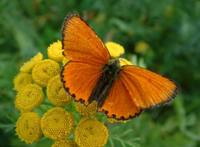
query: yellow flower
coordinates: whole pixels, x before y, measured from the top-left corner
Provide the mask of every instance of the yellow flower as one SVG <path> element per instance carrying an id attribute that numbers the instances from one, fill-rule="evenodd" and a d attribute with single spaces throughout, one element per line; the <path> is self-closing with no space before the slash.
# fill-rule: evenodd
<path id="1" fill-rule="evenodd" d="M 41 128 L 44 135 L 45 136 L 54 140 L 61 140 L 66 138 L 70 133 L 73 127 L 73 119 L 70 113 L 66 111 L 65 110 L 65 109 L 58 107 L 54 107 L 46 112 L 43 116 L 41 120 Z"/>
<path id="2" fill-rule="evenodd" d="M 75 142 L 70 141 L 66 140 L 58 140 L 60 141 L 55 141 L 55 143 L 51 146 L 54 147 L 78 147 Z"/>
<path id="3" fill-rule="evenodd" d="M 96 120 L 92 119 L 87 119 L 85 120 L 80 122 L 76 128 L 75 131 L 75 142 L 81 147 L 100 147 L 104 146 L 107 142 L 108 138 L 108 130 L 103 123 L 100 122 Z"/>
<path id="4" fill-rule="evenodd" d="M 60 75 L 58 75 L 54 77 L 49 80 L 47 87 L 47 94 L 49 101 L 53 104 L 57 106 L 59 106 L 69 103 L 71 99 L 71 97 L 65 90 L 63 86 L 63 83 L 61 82 Z"/>
<path id="5" fill-rule="evenodd" d="M 68 61 L 70 60 L 68 59 L 65 57 L 64 57 L 62 62 L 64 66 Z"/>
<path id="6" fill-rule="evenodd" d="M 110 54 L 112 58 L 115 58 L 121 56 L 123 54 L 124 54 L 125 51 L 124 50 L 123 46 L 120 45 L 120 44 L 113 42 L 108 42 L 105 44 L 107 48 L 108 49 Z"/>
<path id="7" fill-rule="evenodd" d="M 30 111 L 41 104 L 44 98 L 44 95 L 41 87 L 35 84 L 29 84 L 27 85 L 18 92 L 16 97 L 15 104 L 16 108 L 22 111 L 22 112 L 29 111 Z"/>
<path id="8" fill-rule="evenodd" d="M 20 69 L 21 72 L 30 72 L 34 66 L 36 64 L 42 60 L 43 58 L 42 52 L 41 54 L 40 52 L 28 61 L 24 63 L 24 64 Z"/>
<path id="9" fill-rule="evenodd" d="M 30 74 L 26 73 L 20 73 L 15 77 L 14 82 L 14 88 L 17 92 L 18 91 L 22 88 L 28 84 L 31 84 L 32 82 L 32 78 Z"/>
<path id="10" fill-rule="evenodd" d="M 138 53 L 144 54 L 150 47 L 149 44 L 144 41 L 140 41 L 136 43 L 135 48 L 135 52 Z"/>
<path id="11" fill-rule="evenodd" d="M 64 55 L 63 57 L 62 50 L 62 45 L 61 41 L 58 41 L 53 43 L 48 47 L 47 52 L 48 50 L 48 55 L 49 59 L 50 59 L 54 60 L 58 62 L 62 62 Z"/>
<path id="12" fill-rule="evenodd" d="M 120 64 L 120 66 L 129 65 L 134 65 L 132 63 L 124 58 L 119 58 Z"/>
<path id="13" fill-rule="evenodd" d="M 23 113 L 18 119 L 16 123 L 16 133 L 20 139 L 24 141 L 29 144 L 33 143 L 34 142 L 39 140 L 42 134 L 40 127 L 40 118 L 37 113 L 33 112 L 29 112 L 27 113 Z"/>
<path id="14" fill-rule="evenodd" d="M 117 123 L 126 123 L 128 121 L 123 120 L 119 120 L 112 118 L 108 118 L 108 120 L 107 118 L 108 122 L 112 124 Z"/>
<path id="15" fill-rule="evenodd" d="M 80 103 L 76 103 L 76 109 L 81 115 L 86 116 L 94 116 L 96 114 L 97 108 L 97 103 L 98 102 L 94 101 L 92 103 L 87 105 L 87 106 L 84 104 Z"/>
<path id="16" fill-rule="evenodd" d="M 59 74 L 60 72 L 60 67 L 58 63 L 52 60 L 48 59 L 44 60 L 40 62 L 35 65 L 32 71 L 32 76 L 34 81 L 40 85 L 42 86 L 46 86 L 50 78 L 51 78 Z"/>

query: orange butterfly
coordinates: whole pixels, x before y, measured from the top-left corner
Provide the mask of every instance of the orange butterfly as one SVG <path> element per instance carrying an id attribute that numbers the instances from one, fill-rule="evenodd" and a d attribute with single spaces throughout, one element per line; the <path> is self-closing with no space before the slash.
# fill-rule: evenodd
<path id="1" fill-rule="evenodd" d="M 64 55 L 70 60 L 64 67 L 62 74 L 62 78 L 64 86 L 71 95 L 78 101 L 84 102 L 86 104 L 90 103 L 93 101 L 97 101 L 98 107 L 98 111 L 106 113 L 108 117 L 112 117 L 125 120 L 136 116 L 143 110 L 168 101 L 175 97 L 177 88 L 176 84 L 168 79 L 145 69 L 132 65 L 125 65 L 120 68 L 119 59 L 111 59 L 109 52 L 101 40 L 96 34 L 88 25 L 86 22 L 77 15 L 71 15 L 65 19 L 65 20 L 62 32 L 63 37 L 62 39 L 62 43 L 64 51 Z"/>

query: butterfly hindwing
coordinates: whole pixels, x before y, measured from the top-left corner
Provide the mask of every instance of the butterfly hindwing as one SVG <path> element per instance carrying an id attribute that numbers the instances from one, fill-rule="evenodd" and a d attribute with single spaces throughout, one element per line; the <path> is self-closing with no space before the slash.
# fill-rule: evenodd
<path id="1" fill-rule="evenodd" d="M 107 97 L 102 106 L 102 107 L 98 110 L 106 113 L 108 117 L 112 117 L 116 119 L 123 120 L 124 120 L 135 117 L 136 116 L 141 112 L 141 109 L 138 107 L 136 105 L 132 99 L 131 100 L 131 95 L 129 95 L 128 89 L 125 87 L 121 78 L 121 72 L 118 77 L 114 82 L 108 96 Z"/>
<path id="2" fill-rule="evenodd" d="M 107 49 L 101 40 L 96 34 L 87 24 L 84 20 L 83 20 L 77 15 L 71 15 L 66 18 L 66 19 L 64 23 L 62 32 L 63 36 L 62 42 L 64 51 L 64 55 L 68 57 L 70 60 L 74 61 L 87 62 L 96 65 L 106 64 L 108 61 L 110 57 L 109 53 Z"/>
<path id="3" fill-rule="evenodd" d="M 128 119 L 136 116 L 144 109 L 146 109 L 154 106 L 160 104 L 164 103 L 172 99 L 176 92 L 177 88 L 174 82 L 170 81 L 170 80 L 150 71 L 133 65 L 125 65 L 121 69 L 117 79 L 115 80 L 109 93 L 100 110 L 101 111 L 105 112 L 109 117 L 113 117 L 117 119 Z"/>

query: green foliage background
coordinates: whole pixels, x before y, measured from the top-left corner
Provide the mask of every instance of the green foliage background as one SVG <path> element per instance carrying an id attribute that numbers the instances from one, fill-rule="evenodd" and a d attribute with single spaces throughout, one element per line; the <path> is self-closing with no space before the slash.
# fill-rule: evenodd
<path id="1" fill-rule="evenodd" d="M 137 42 L 142 40 L 147 42 L 151 48 L 143 55 L 138 55 L 138 57 L 143 58 L 148 68 L 168 76 L 178 82 L 181 88 L 178 96 L 171 104 L 164 107 L 155 108 L 149 111 L 144 112 L 141 116 L 131 121 L 126 124 L 111 126 L 110 139 L 107 146 L 124 147 L 134 146 L 139 147 L 196 147 L 200 146 L 200 94 L 199 90 L 200 76 L 200 35 L 199 31 L 200 27 L 200 0 L 149 0 L 89 0 L 61 0 L 57 1 L 53 0 L 11 0 L 1 0 L 0 3 L 0 146 L 10 147 L 34 146 L 47 146 L 52 143 L 43 138 L 39 143 L 31 145 L 26 145 L 18 139 L 15 133 L 15 122 L 18 116 L 18 113 L 13 104 L 15 97 L 12 80 L 18 71 L 20 65 L 26 60 L 39 51 L 45 53 L 48 45 L 54 41 L 61 39 L 61 28 L 64 18 L 68 13 L 76 11 L 84 17 L 97 33 L 104 41 L 113 40 L 123 45 L 126 49 L 126 55 L 134 54 L 134 47 Z"/>

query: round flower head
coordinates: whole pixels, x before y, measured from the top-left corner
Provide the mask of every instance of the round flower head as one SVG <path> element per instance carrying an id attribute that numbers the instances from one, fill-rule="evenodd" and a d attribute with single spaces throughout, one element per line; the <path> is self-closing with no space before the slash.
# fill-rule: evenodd
<path id="1" fill-rule="evenodd" d="M 149 45 L 144 41 L 140 41 L 136 43 L 135 48 L 135 52 L 138 53 L 143 54 L 149 49 Z"/>
<path id="2" fill-rule="evenodd" d="M 15 77 L 14 82 L 14 88 L 17 92 L 18 91 L 22 88 L 28 84 L 31 84 L 32 82 L 32 76 L 30 74 L 26 73 L 20 73 Z"/>
<path id="3" fill-rule="evenodd" d="M 134 65 L 132 63 L 124 58 L 119 58 L 120 64 L 120 66 L 129 65 Z"/>
<path id="4" fill-rule="evenodd" d="M 87 106 L 81 103 L 76 103 L 76 109 L 81 115 L 86 116 L 92 116 L 96 114 L 97 108 L 97 103 L 98 102 L 94 101 L 92 103 L 87 105 Z"/>
<path id="5" fill-rule="evenodd" d="M 55 141 L 55 143 L 51 146 L 54 147 L 78 147 L 75 142 L 70 141 L 66 140 L 58 140 L 60 141 Z"/>
<path id="6" fill-rule="evenodd" d="M 49 58 L 58 62 L 62 62 L 64 55 L 63 57 L 62 50 L 62 45 L 61 41 L 58 41 L 53 43 L 48 47 L 47 52 L 48 50 L 48 56 Z"/>
<path id="7" fill-rule="evenodd" d="M 108 138 L 108 130 L 103 123 L 100 122 L 96 120 L 92 119 L 85 119 L 87 120 L 80 121 L 80 122 L 75 130 L 75 142 L 81 147 L 100 147 L 104 146 L 107 142 Z"/>
<path id="8" fill-rule="evenodd" d="M 115 58 L 121 56 L 123 53 L 124 55 L 124 50 L 123 46 L 120 45 L 120 44 L 113 42 L 108 42 L 105 44 L 107 48 L 108 49 L 110 54 L 112 58 Z"/>
<path id="9" fill-rule="evenodd" d="M 23 112 L 30 111 L 41 104 L 44 98 L 44 95 L 41 87 L 35 84 L 29 84 L 27 85 L 18 92 L 16 97 L 15 104 L 16 108 L 22 111 Z"/>
<path id="10" fill-rule="evenodd" d="M 31 72 L 31 71 L 34 66 L 35 65 L 43 59 L 43 57 L 42 53 L 39 52 L 39 53 L 32 58 L 28 61 L 24 63 L 24 64 L 20 69 L 21 72 Z"/>
<path id="11" fill-rule="evenodd" d="M 37 113 L 33 112 L 26 112 L 28 113 L 23 113 L 18 119 L 16 123 L 16 133 L 20 139 L 24 141 L 29 144 L 33 143 L 34 142 L 39 140 L 42 134 L 40 127 L 40 118 Z"/>
<path id="12" fill-rule="evenodd" d="M 60 72 L 60 67 L 58 63 L 52 60 L 48 59 L 44 60 L 40 62 L 35 65 L 32 71 L 32 76 L 34 81 L 40 85 L 42 86 L 46 86 L 50 78 L 51 78 L 59 74 Z"/>
<path id="13" fill-rule="evenodd" d="M 46 112 L 43 116 L 41 120 L 41 128 L 44 135 L 45 136 L 54 140 L 61 140 L 66 138 L 70 133 L 73 127 L 73 120 L 71 114 L 63 109 L 63 108 L 58 107 L 54 107 Z"/>
<path id="14" fill-rule="evenodd" d="M 57 106 L 59 106 L 69 103 L 71 99 L 71 97 L 65 90 L 61 81 L 60 76 L 61 75 L 58 75 L 54 77 L 49 80 L 47 87 L 47 94 L 49 101 L 53 104 Z"/>

